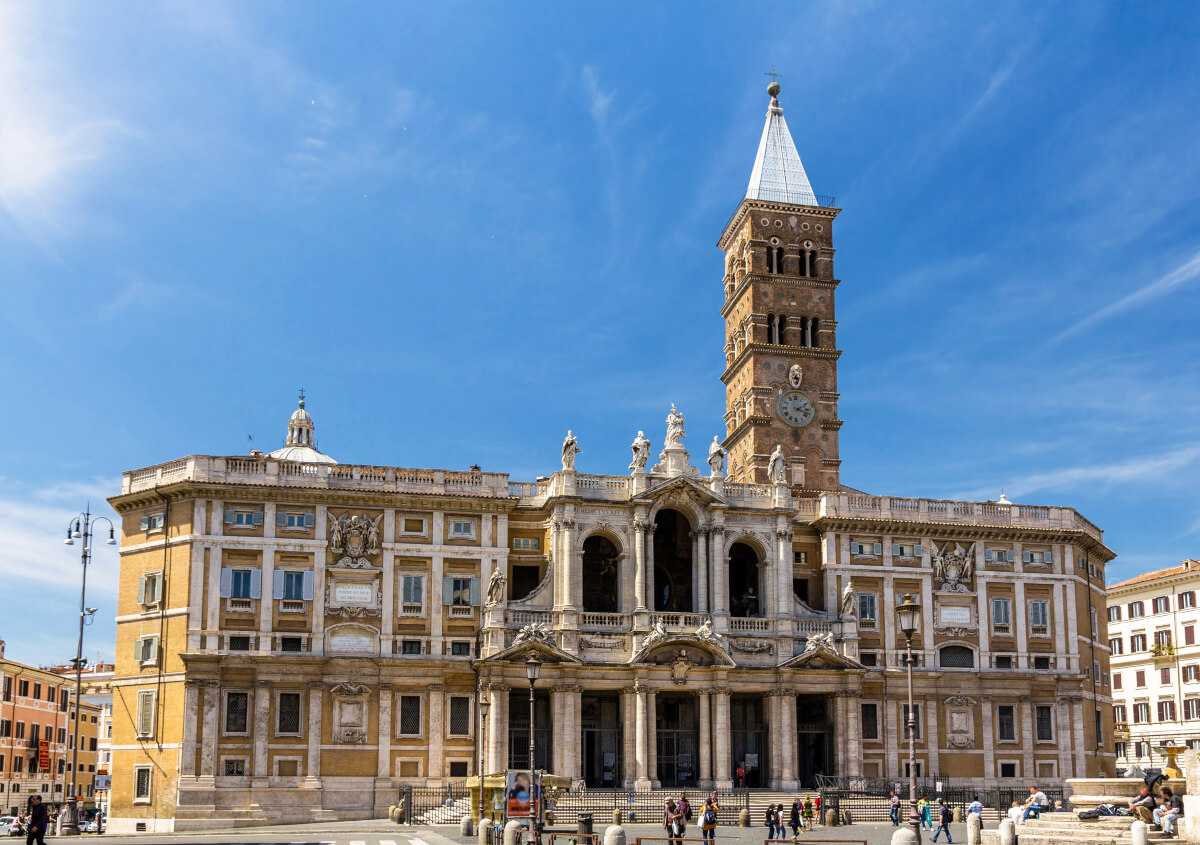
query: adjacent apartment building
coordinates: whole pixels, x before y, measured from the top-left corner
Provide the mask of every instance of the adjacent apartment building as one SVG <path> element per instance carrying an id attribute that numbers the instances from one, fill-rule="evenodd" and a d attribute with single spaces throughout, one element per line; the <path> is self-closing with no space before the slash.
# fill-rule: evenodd
<path id="1" fill-rule="evenodd" d="M 81 675 L 82 697 L 86 709 L 81 713 L 81 734 L 86 739 L 81 748 L 81 755 L 86 752 L 87 758 L 81 757 L 81 781 L 96 784 L 91 791 L 79 790 L 82 796 L 94 798 L 94 807 L 108 815 L 108 790 L 101 785 L 106 781 L 95 781 L 95 775 L 108 776 L 111 771 L 112 701 L 112 681 L 115 667 L 113 663 L 98 662 L 85 667 Z M 73 681 L 75 674 L 74 667 L 65 663 L 50 670 Z M 86 727 L 82 715 L 86 715 Z"/>
<path id="2" fill-rule="evenodd" d="M 1111 658 L 1116 761 L 1118 768 L 1160 766 L 1165 760 L 1159 749 L 1164 743 L 1200 749 L 1200 645 L 1197 641 L 1200 619 L 1197 596 L 1200 591 L 1200 561 L 1189 559 L 1174 567 L 1149 572 L 1108 587 L 1108 642 Z"/>
<path id="3" fill-rule="evenodd" d="M 870 495 L 842 485 L 833 230 L 839 210 L 811 190 L 773 86 L 749 188 L 721 234 L 719 276 L 704 291 L 725 319 L 707 354 L 724 364 L 725 429 L 698 437 L 700 455 L 689 455 L 684 414 L 671 406 L 660 451 L 634 425 L 627 473 L 589 474 L 575 434 L 548 446 L 555 470 L 528 482 L 498 472 L 340 463 L 317 448 L 315 423 L 303 399 L 288 421 L 286 443 L 271 454 L 187 457 L 127 472 L 111 502 L 121 517 L 122 546 L 113 711 L 112 833 L 156 832 L 238 824 L 382 816 L 402 784 L 442 784 L 487 771 L 536 765 L 588 786 L 639 790 L 730 787 L 740 766 L 750 787 L 811 788 L 817 776 L 898 780 L 908 774 L 903 646 L 894 608 L 908 593 L 923 609 L 914 643 L 918 773 L 983 787 L 1109 774 L 1114 768 L 1103 569 L 1113 557 L 1100 529 L 1070 507 Z M 531 725 L 526 662 L 541 661 Z"/>

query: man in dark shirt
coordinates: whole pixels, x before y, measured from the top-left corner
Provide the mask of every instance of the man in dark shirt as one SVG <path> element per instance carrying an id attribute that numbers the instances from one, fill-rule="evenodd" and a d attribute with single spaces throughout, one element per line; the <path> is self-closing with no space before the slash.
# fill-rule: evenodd
<path id="1" fill-rule="evenodd" d="M 1174 830 L 1174 823 L 1183 813 L 1183 805 L 1181 797 L 1175 795 L 1169 787 L 1163 786 L 1160 791 L 1164 803 L 1160 808 L 1153 810 L 1152 816 L 1156 824 L 1160 825 L 1163 832 L 1168 835 L 1177 835 Z"/>
<path id="2" fill-rule="evenodd" d="M 1153 818 L 1152 812 L 1156 805 L 1155 800 L 1148 787 L 1144 785 L 1140 789 L 1139 795 L 1130 801 L 1129 806 L 1132 813 L 1136 818 L 1148 824 L 1153 824 Z"/>
<path id="3" fill-rule="evenodd" d="M 49 822 L 48 808 L 42 804 L 40 795 L 34 794 L 31 799 L 27 833 L 27 845 L 32 845 L 36 842 L 40 845 L 44 845 L 44 840 Z"/>

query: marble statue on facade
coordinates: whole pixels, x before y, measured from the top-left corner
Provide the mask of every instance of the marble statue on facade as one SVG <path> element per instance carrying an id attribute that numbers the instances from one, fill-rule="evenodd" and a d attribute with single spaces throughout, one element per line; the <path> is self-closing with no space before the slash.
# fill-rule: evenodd
<path id="1" fill-rule="evenodd" d="M 575 460 L 577 455 L 582 452 L 578 445 L 577 440 L 570 429 L 568 432 L 562 444 L 562 469 L 565 471 L 575 471 Z"/>
<path id="2" fill-rule="evenodd" d="M 487 606 L 492 606 L 503 603 L 506 599 L 506 575 L 498 568 L 492 570 L 492 573 L 489 581 L 487 597 Z"/>
<path id="3" fill-rule="evenodd" d="M 830 650 L 834 650 L 834 641 L 832 632 L 826 632 L 822 633 L 812 634 L 807 637 L 805 650 L 810 651 L 822 648 Z"/>
<path id="4" fill-rule="evenodd" d="M 768 468 L 768 476 L 770 481 L 777 484 L 787 484 L 787 461 L 784 455 L 781 445 L 777 445 L 775 449 L 770 456 Z"/>
<path id="5" fill-rule="evenodd" d="M 666 419 L 667 425 L 666 446 L 682 446 L 682 440 L 686 438 L 685 427 L 685 418 L 677 409 L 673 402 L 670 411 Z"/>
<path id="6" fill-rule="evenodd" d="M 638 472 L 644 472 L 646 467 L 650 452 L 650 441 L 644 436 L 644 432 L 639 430 L 636 437 L 631 445 L 633 456 L 629 469 Z"/>
<path id="7" fill-rule="evenodd" d="M 853 590 L 850 582 L 848 581 L 842 593 L 841 600 L 841 616 L 846 617 L 854 617 L 856 608 L 855 607 L 856 595 Z"/>
<path id="8" fill-rule="evenodd" d="M 713 441 L 709 448 L 708 459 L 711 476 L 715 478 L 723 478 L 725 474 L 724 468 L 726 455 L 726 451 L 721 445 L 717 436 L 714 436 Z"/>

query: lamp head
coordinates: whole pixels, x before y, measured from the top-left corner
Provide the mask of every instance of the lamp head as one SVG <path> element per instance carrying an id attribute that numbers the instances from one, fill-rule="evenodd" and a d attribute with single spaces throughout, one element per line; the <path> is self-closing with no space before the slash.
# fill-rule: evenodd
<path id="1" fill-rule="evenodd" d="M 91 607 L 85 609 L 85 615 L 91 616 L 98 612 L 98 608 Z"/>
<path id="2" fill-rule="evenodd" d="M 526 663 L 526 671 L 527 677 L 531 684 L 537 681 L 540 675 L 541 662 L 537 660 L 537 658 L 531 656 Z"/>
<path id="3" fill-rule="evenodd" d="M 479 706 L 480 712 L 482 717 L 486 718 L 490 708 L 490 704 L 489 699 L 485 697 L 480 700 Z"/>
<path id="4" fill-rule="evenodd" d="M 116 545 L 115 534 L 115 529 L 110 527 L 109 536 L 106 542 L 107 545 Z"/>
<path id="5" fill-rule="evenodd" d="M 81 537 L 80 526 L 80 522 L 76 519 L 74 530 L 72 535 L 75 539 L 79 539 Z"/>
<path id="6" fill-rule="evenodd" d="M 69 546 L 74 545 L 74 541 L 72 537 L 72 532 L 69 526 L 66 532 L 66 537 L 64 541 L 64 544 Z"/>
<path id="7" fill-rule="evenodd" d="M 917 629 L 921 610 L 919 603 L 917 603 L 912 594 L 905 594 L 901 602 L 896 608 L 900 627 L 906 638 L 910 638 Z"/>

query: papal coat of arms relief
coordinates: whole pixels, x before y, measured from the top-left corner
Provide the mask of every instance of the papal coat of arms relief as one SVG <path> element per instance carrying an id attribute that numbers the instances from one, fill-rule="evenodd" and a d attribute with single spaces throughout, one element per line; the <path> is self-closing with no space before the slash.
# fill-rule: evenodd
<path id="1" fill-rule="evenodd" d="M 330 550 L 336 555 L 341 555 L 332 566 L 344 568 L 368 568 L 372 566 L 368 558 L 379 553 L 379 533 L 382 520 L 382 515 L 372 519 L 365 515 L 346 512 L 339 517 L 331 517 L 329 523 L 329 536 Z"/>
<path id="2" fill-rule="evenodd" d="M 935 542 L 929 540 L 933 570 L 938 590 L 950 592 L 971 592 L 974 588 L 974 543 L 965 549 L 959 542 L 946 543 L 939 548 Z"/>

